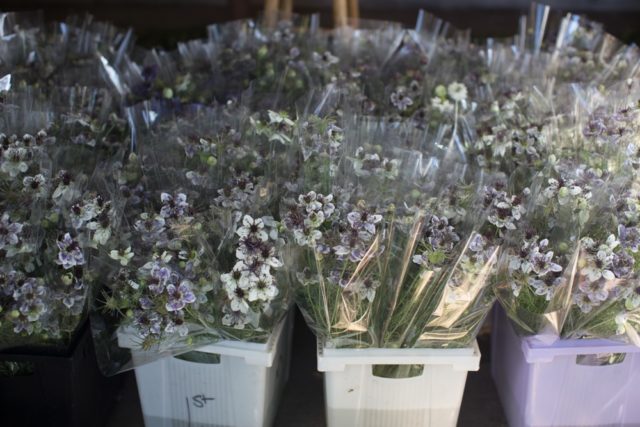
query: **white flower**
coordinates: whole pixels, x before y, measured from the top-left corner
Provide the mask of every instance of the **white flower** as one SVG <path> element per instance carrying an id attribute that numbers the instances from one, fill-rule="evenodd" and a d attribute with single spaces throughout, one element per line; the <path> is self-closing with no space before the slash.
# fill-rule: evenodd
<path id="1" fill-rule="evenodd" d="M 239 329 L 244 329 L 245 325 L 249 322 L 248 316 L 244 313 L 240 311 L 235 311 L 226 306 L 222 309 L 224 314 L 222 320 L 222 324 L 226 326 L 230 326 Z"/>
<path id="2" fill-rule="evenodd" d="M 454 106 L 449 100 L 440 98 L 441 97 L 433 97 L 431 100 L 431 106 L 435 109 L 441 113 L 445 114 L 450 113 L 454 111 Z"/>
<path id="3" fill-rule="evenodd" d="M 248 301 L 270 301 L 274 299 L 279 293 L 278 288 L 274 285 L 273 278 L 270 274 L 262 274 L 252 285 L 249 291 Z"/>
<path id="4" fill-rule="evenodd" d="M 535 294 L 545 296 L 546 301 L 550 301 L 554 294 L 556 288 L 563 283 L 563 279 L 561 277 L 557 277 L 552 280 L 542 280 L 534 278 L 529 278 L 528 282 L 534 289 Z"/>
<path id="5" fill-rule="evenodd" d="M 626 313 L 618 313 L 620 314 L 616 315 L 615 320 L 617 327 L 616 332 L 618 335 L 622 335 L 626 332 L 627 324 L 627 317 Z"/>
<path id="6" fill-rule="evenodd" d="M 114 250 L 110 251 L 109 257 L 117 261 L 123 266 L 127 266 L 134 255 L 132 251 L 131 252 L 131 247 L 128 247 L 124 250 Z"/>
<path id="7" fill-rule="evenodd" d="M 227 293 L 229 300 L 229 305 L 232 311 L 238 311 L 242 313 L 247 313 L 249 310 L 249 306 L 247 301 L 248 295 L 248 291 L 239 287 L 235 287 L 237 288 L 231 290 L 227 289 Z"/>
<path id="8" fill-rule="evenodd" d="M 0 171 L 9 174 L 10 178 L 14 178 L 20 174 L 28 171 L 29 167 L 27 162 L 29 157 L 29 152 L 26 148 L 20 147 L 9 147 L 4 152 L 2 156 L 4 161 L 0 165 Z"/>
<path id="9" fill-rule="evenodd" d="M 259 218 L 255 219 L 248 215 L 243 216 L 242 226 L 236 232 L 241 238 L 254 237 L 263 242 L 268 240 L 268 235 L 264 229 L 264 222 Z"/>
<path id="10" fill-rule="evenodd" d="M 376 289 L 381 285 L 379 281 L 366 278 L 360 283 L 357 289 L 358 293 L 360 297 L 369 301 L 369 302 L 373 302 L 376 293 Z"/>
<path id="11" fill-rule="evenodd" d="M 95 221 L 87 224 L 87 228 L 91 230 L 95 230 L 92 240 L 97 243 L 101 245 L 105 245 L 111 237 L 111 230 L 108 224 L 105 226 L 99 222 Z"/>
<path id="12" fill-rule="evenodd" d="M 34 176 L 26 176 L 23 180 L 23 191 L 28 192 L 33 194 L 37 197 L 45 197 L 47 194 L 46 178 L 42 174 L 38 174 Z"/>
<path id="13" fill-rule="evenodd" d="M 319 230 L 310 228 L 306 228 L 302 230 L 298 229 L 294 230 L 294 237 L 298 245 L 303 246 L 315 247 L 317 242 L 322 238 L 322 234 Z"/>
<path id="14" fill-rule="evenodd" d="M 284 125 L 288 127 L 292 127 L 296 124 L 283 113 L 282 114 L 269 110 L 268 112 L 269 124 Z"/>
<path id="15" fill-rule="evenodd" d="M 457 82 L 454 82 L 448 85 L 447 91 L 450 98 L 456 102 L 464 102 L 467 98 L 467 89 L 465 85 Z"/>
<path id="16" fill-rule="evenodd" d="M 220 276 L 222 282 L 227 292 L 233 292 L 237 288 L 248 289 L 250 285 L 247 272 L 240 269 L 234 268 L 231 273 L 225 273 Z"/>
<path id="17" fill-rule="evenodd" d="M 611 264 L 614 256 L 612 247 L 607 244 L 603 244 L 599 246 L 596 256 L 590 258 L 589 263 L 583 270 L 583 272 L 591 282 L 597 281 L 602 278 L 606 280 L 615 280 L 615 274 L 613 273 Z M 614 236 L 614 241 L 610 243 L 613 245 L 617 245 Z"/>

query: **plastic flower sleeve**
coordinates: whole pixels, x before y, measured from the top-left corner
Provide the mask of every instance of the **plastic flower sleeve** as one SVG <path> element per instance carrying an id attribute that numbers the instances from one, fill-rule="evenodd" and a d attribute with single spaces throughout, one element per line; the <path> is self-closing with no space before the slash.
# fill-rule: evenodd
<path id="1" fill-rule="evenodd" d="M 94 333 L 103 369 L 112 373 L 165 356 L 184 353 L 220 339 L 243 340 L 264 342 L 289 308 L 287 282 L 280 281 L 281 247 L 272 213 L 276 187 L 261 155 L 270 152 L 261 150 L 249 120 L 237 118 L 222 108 L 215 110 L 201 110 L 194 116 L 159 119 L 146 131 L 143 123 L 134 124 L 141 133 L 137 139 L 137 153 L 130 153 L 124 163 L 114 165 L 113 172 L 124 207 L 123 228 L 117 232 L 119 241 L 102 259 L 109 272 L 101 300 L 94 310 Z"/>
<path id="2" fill-rule="evenodd" d="M 305 160 L 312 164 L 302 172 L 302 184 L 286 199 L 282 209 L 283 224 L 287 232 L 287 242 L 291 249 L 290 272 L 297 284 L 296 300 L 312 330 L 330 347 L 440 347 L 468 345 L 493 301 L 489 278 L 497 261 L 498 244 L 488 240 L 500 237 L 493 225 L 478 220 L 485 208 L 477 197 L 478 188 L 466 182 L 464 167 L 448 166 L 425 168 L 419 152 L 394 146 L 393 139 L 373 128 L 353 134 L 350 123 L 343 123 L 346 127 L 343 141 L 333 147 L 337 153 L 313 153 Z M 315 173 L 322 170 L 328 174 L 323 177 Z M 520 215 L 520 207 L 514 207 L 516 214 Z"/>
<path id="3" fill-rule="evenodd" d="M 67 22 L 60 22 L 53 26 L 45 25 L 37 27 L 16 30 L 15 34 L 2 40 L 0 47 L 3 52 L 3 61 L 0 65 L 0 74 L 11 75 L 13 88 L 32 85 L 50 89 L 57 85 L 64 86 L 82 85 L 98 87 L 103 85 L 97 74 L 99 63 L 96 55 L 100 53 L 116 64 L 132 45 L 131 32 L 124 33 L 107 24 L 95 23 L 89 15 L 83 18 L 69 18 Z"/>
<path id="4" fill-rule="evenodd" d="M 79 156 L 75 158 L 86 166 L 85 170 L 68 170 L 56 154 L 66 142 L 56 133 L 55 124 L 61 119 L 45 111 L 37 112 L 23 105 L 33 105 L 23 98 L 23 104 L 4 104 L 4 129 L 14 129 L 17 133 L 2 134 L 2 158 L 0 172 L 3 182 L 2 226 L 7 232 L 2 243 L 2 286 L 0 310 L 3 348 L 27 346 L 43 347 L 63 353 L 83 323 L 95 283 L 86 267 L 95 254 L 111 238 L 109 226 L 116 214 L 107 194 L 101 194 L 95 186 L 92 164 Z"/>

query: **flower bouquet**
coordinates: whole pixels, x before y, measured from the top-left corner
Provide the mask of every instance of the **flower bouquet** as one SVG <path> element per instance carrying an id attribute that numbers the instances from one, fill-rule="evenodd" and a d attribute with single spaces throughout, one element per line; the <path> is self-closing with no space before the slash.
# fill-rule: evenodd
<path id="1" fill-rule="evenodd" d="M 117 64 L 132 45 L 132 31 L 123 32 L 108 24 L 93 21 L 92 17 L 88 15 L 84 17 L 70 17 L 65 21 L 49 26 L 42 23 L 8 28 L 8 34 L 0 43 L 0 51 L 3 59 L 0 65 L 0 77 L 9 82 L 7 86 L 17 88 L 32 86 L 38 87 L 47 92 L 57 86 L 72 86 L 77 85 L 95 87 L 104 86 L 99 76 L 98 52 Z M 26 20 L 15 17 L 10 22 Z"/>
<path id="2" fill-rule="evenodd" d="M 635 424 L 640 418 L 632 406 L 627 406 L 626 395 L 634 387 L 631 373 L 638 369 L 638 311 L 636 222 L 636 171 L 638 112 L 635 102 L 627 104 L 633 93 L 625 81 L 619 92 L 594 90 L 577 92 L 578 108 L 572 115 L 556 116 L 556 121 L 562 125 L 554 130 L 548 165 L 536 173 L 527 192 L 526 211 L 520 226 L 505 239 L 496 288 L 497 295 L 506 316 L 499 311 L 494 324 L 493 374 L 511 423 L 576 425 Z M 599 389 L 585 399 L 583 391 L 586 383 L 599 383 Z M 587 408 L 606 401 L 607 405 L 583 418 Z M 523 185 L 515 185 L 511 191 L 523 193 Z M 604 98 L 617 92 L 614 102 Z M 554 411 L 544 411 L 551 405 L 558 405 Z"/>
<path id="3" fill-rule="evenodd" d="M 95 415 L 109 412 L 113 388 L 117 383 L 100 376 L 93 352 L 91 336 L 85 321 L 98 279 L 89 268 L 96 256 L 112 237 L 111 231 L 118 218 L 118 209 L 93 175 L 99 157 L 97 148 L 75 143 L 69 132 L 65 132 L 65 114 L 49 110 L 34 110 L 28 99 L 13 99 L 12 95 L 0 107 L 2 128 L 10 133 L 0 133 L 0 212 L 0 378 L 0 398 L 8 404 L 4 415 L 8 421 L 25 422 L 36 424 L 47 422 L 65 425 L 88 423 Z M 64 391 L 46 399 L 40 399 L 53 389 L 59 389 L 61 380 L 65 382 Z"/>
<path id="4" fill-rule="evenodd" d="M 507 226 L 520 218 L 522 207 L 516 199 L 507 199 L 505 193 L 491 186 L 500 179 L 477 180 L 464 166 L 425 156 L 419 151 L 394 145 L 395 139 L 388 134 L 394 131 L 381 125 L 346 120 L 344 134 L 335 123 L 318 121 L 316 150 L 302 154 L 305 158 L 300 182 L 291 186 L 292 194 L 284 200 L 281 215 L 291 259 L 286 260 L 296 285 L 296 301 L 319 340 L 319 370 L 326 371 L 325 384 L 330 425 L 372 421 L 373 415 L 383 410 L 392 421 L 410 409 L 412 420 L 430 414 L 443 425 L 454 423 L 466 374 L 445 376 L 452 386 L 444 392 L 441 414 L 432 413 L 434 401 L 428 397 L 419 402 L 407 393 L 424 396 L 425 379 L 416 379 L 435 369 L 429 355 L 441 354 L 452 369 L 462 359 L 463 370 L 473 370 L 475 335 L 494 300 L 490 279 L 497 264 L 502 233 Z M 385 382 L 384 390 L 374 377 L 396 378 L 395 386 Z M 389 401 L 389 393 L 398 393 L 407 398 L 401 403 Z"/>

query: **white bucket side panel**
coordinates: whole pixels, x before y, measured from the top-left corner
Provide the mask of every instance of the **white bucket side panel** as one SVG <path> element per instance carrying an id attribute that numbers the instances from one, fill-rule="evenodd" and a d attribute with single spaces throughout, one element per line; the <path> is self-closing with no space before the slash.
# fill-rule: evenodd
<path id="1" fill-rule="evenodd" d="M 373 377 L 371 365 L 348 365 L 344 371 L 332 372 L 325 372 L 325 389 L 328 423 L 330 427 L 352 426 L 357 427 L 444 427 L 456 425 L 467 375 L 466 371 L 454 370 L 451 365 L 425 365 L 422 376 L 400 379 Z"/>
<path id="2" fill-rule="evenodd" d="M 264 415 L 267 386 L 267 371 L 271 368 L 247 365 L 241 357 L 221 356 L 220 364 L 204 364 L 189 362 L 173 358 L 168 358 L 136 368 L 136 373 L 146 427 L 165 426 L 177 427 L 216 426 L 261 426 Z"/>
<path id="3" fill-rule="evenodd" d="M 265 357 L 256 357 L 256 349 L 247 349 L 247 355 L 220 355 L 220 364 L 210 364 L 185 361 L 174 357 L 168 357 L 139 366 L 135 369 L 141 403 L 146 427 L 265 427 L 271 425 L 275 417 L 280 396 L 288 379 L 292 324 L 290 316 L 283 328 L 279 329 L 272 350 L 275 354 L 268 355 L 265 346 Z M 270 368 L 252 363 L 259 360 L 274 360 Z M 133 351 L 132 356 L 136 364 L 136 357 L 146 357 Z"/>

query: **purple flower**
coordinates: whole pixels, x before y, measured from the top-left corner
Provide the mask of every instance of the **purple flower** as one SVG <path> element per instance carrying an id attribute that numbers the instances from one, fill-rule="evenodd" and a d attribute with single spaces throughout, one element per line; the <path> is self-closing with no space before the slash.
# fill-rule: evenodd
<path id="1" fill-rule="evenodd" d="M 189 205 L 187 202 L 187 196 L 183 193 L 178 193 L 173 196 L 167 193 L 161 193 L 161 200 L 163 205 L 160 212 L 160 215 L 165 218 L 179 218 L 183 216 L 187 213 L 189 209 Z"/>
<path id="2" fill-rule="evenodd" d="M 609 295 L 607 288 L 607 281 L 602 279 L 594 281 L 582 281 L 578 286 L 581 291 L 586 294 L 593 304 L 598 304 L 603 301 L 607 299 Z"/>
<path id="3" fill-rule="evenodd" d="M 614 254 L 612 264 L 612 270 L 617 278 L 623 278 L 627 277 L 631 273 L 632 273 L 635 262 L 634 258 L 628 254 L 624 251 L 620 251 L 619 253 Z"/>
<path id="4" fill-rule="evenodd" d="M 619 241 L 623 247 L 631 249 L 632 252 L 637 252 L 640 245 L 640 233 L 637 227 L 626 227 L 623 225 L 619 225 L 618 227 Z"/>
<path id="5" fill-rule="evenodd" d="M 21 234 L 23 226 L 22 224 L 16 222 L 12 222 L 8 214 L 9 213 L 4 213 L 0 219 L 0 249 L 4 248 L 8 246 L 16 246 L 19 242 L 19 235 Z"/>
<path id="6" fill-rule="evenodd" d="M 136 221 L 134 227 L 141 235 L 142 241 L 146 243 L 155 243 L 164 240 L 165 223 L 165 219 L 159 215 L 153 216 L 146 213 L 140 214 L 140 219 Z"/>
<path id="7" fill-rule="evenodd" d="M 460 237 L 456 234 L 453 226 L 450 226 L 446 217 L 439 218 L 433 214 L 425 231 L 425 235 L 429 243 L 433 248 L 448 251 L 452 250 L 455 244 L 460 241 Z"/>
<path id="8" fill-rule="evenodd" d="M 151 335 L 159 336 L 163 328 L 162 327 L 163 319 L 157 312 L 149 311 L 135 310 L 133 324 L 137 327 L 139 335 L 143 338 L 145 338 Z"/>
<path id="9" fill-rule="evenodd" d="M 371 214 L 367 212 L 352 211 L 347 215 L 347 219 L 351 227 L 355 230 L 361 231 L 362 230 L 366 231 L 370 235 L 374 235 L 376 231 L 375 223 L 376 224 L 382 221 L 382 216 L 378 214 Z"/>
<path id="10" fill-rule="evenodd" d="M 562 271 L 562 267 L 560 265 L 553 262 L 553 252 L 549 251 L 545 253 L 536 251 L 531 254 L 531 263 L 532 269 L 537 275 L 542 276 L 546 275 L 548 273 L 552 272 L 556 273 Z"/>
<path id="11" fill-rule="evenodd" d="M 71 237 L 69 233 L 66 233 L 62 238 L 57 241 L 57 245 L 59 250 L 57 264 L 61 265 L 65 269 L 69 269 L 75 266 L 83 265 L 85 261 L 80 245 Z"/>
<path id="12" fill-rule="evenodd" d="M 14 291 L 13 296 L 19 307 L 19 311 L 22 315 L 26 316 L 29 321 L 33 322 L 38 320 L 47 310 L 46 306 L 42 298 L 46 293 L 46 289 L 43 285 L 39 284 L 35 278 L 28 278 L 21 286 Z"/>
<path id="13" fill-rule="evenodd" d="M 178 311 L 184 308 L 188 304 L 194 303 L 196 300 L 195 294 L 191 291 L 191 284 L 189 281 L 183 280 L 178 287 L 172 284 L 167 286 L 166 290 L 169 296 L 169 299 L 166 305 L 166 309 L 170 312 Z"/>

